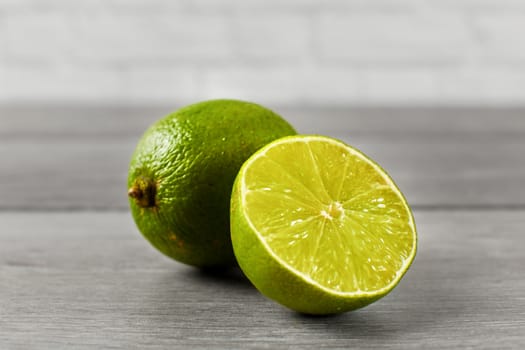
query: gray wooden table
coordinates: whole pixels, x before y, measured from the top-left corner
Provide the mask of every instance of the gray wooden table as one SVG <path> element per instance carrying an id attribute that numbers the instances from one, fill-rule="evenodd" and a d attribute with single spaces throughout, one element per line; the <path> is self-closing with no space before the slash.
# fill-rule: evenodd
<path id="1" fill-rule="evenodd" d="M 525 110 L 513 109 L 438 108 L 357 109 L 277 109 L 303 133 L 327 134 L 345 140 L 377 160 L 391 174 L 412 204 L 419 233 L 419 250 L 413 265 L 399 286 L 389 296 L 361 310 L 332 317 L 306 317 L 283 308 L 261 296 L 237 270 L 213 275 L 176 263 L 156 252 L 138 233 L 128 212 L 125 181 L 129 157 L 140 135 L 148 125 L 171 109 L 167 108 L 69 107 L 65 106 L 19 107 L 0 107 L 0 349 L 88 349 L 265 348 L 311 349 L 330 348 L 516 348 L 525 348 Z"/>

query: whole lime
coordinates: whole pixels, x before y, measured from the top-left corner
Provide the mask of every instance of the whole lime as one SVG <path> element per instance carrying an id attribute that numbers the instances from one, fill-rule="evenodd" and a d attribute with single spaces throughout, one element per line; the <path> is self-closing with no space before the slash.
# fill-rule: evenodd
<path id="1" fill-rule="evenodd" d="M 275 139 L 296 133 L 292 126 L 277 114 L 257 104 L 234 100 L 211 100 L 187 106 L 169 115 L 152 125 L 141 138 L 131 159 L 128 178 L 128 196 L 132 215 L 139 230 L 150 243 L 165 255 L 184 263 L 201 267 L 227 265 L 233 265 L 235 261 L 231 243 L 229 223 L 229 207 L 233 182 L 243 162 L 258 149 Z"/>

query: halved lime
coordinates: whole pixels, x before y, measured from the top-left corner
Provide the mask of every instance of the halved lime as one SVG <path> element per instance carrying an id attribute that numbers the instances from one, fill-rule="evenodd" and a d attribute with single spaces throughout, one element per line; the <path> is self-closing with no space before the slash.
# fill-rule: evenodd
<path id="1" fill-rule="evenodd" d="M 390 177 L 382 168 L 361 152 L 335 139 L 322 136 L 290 136 L 274 141 L 258 151 L 245 162 L 237 176 L 232 195 L 231 218 L 232 243 L 237 260 L 242 270 L 261 293 L 294 310 L 312 314 L 325 314 L 343 312 L 362 307 L 384 296 L 396 286 L 409 267 L 416 253 L 417 234 L 412 213 L 403 195 Z"/>

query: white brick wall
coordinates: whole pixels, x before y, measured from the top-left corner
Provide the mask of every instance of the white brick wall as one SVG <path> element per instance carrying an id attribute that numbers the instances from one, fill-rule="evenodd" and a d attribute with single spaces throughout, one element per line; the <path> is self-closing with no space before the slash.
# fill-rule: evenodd
<path id="1" fill-rule="evenodd" d="M 481 58 L 491 63 L 517 63 L 525 63 L 525 12 L 523 13 L 508 13 L 496 15 L 486 14 L 478 16 L 475 21 L 475 25 L 483 42 L 480 52 Z"/>
<path id="2" fill-rule="evenodd" d="M 359 104 L 525 104 L 525 0 L 183 0 L 0 0 L 0 103 L 43 102 L 139 103 L 181 104 L 208 98 L 231 97 L 248 99 L 268 104 L 352 105 Z"/>
<path id="3" fill-rule="evenodd" d="M 63 64 L 69 58 L 71 51 L 69 44 L 73 39 L 70 30 L 68 19 L 64 13 L 54 11 L 50 12 L 47 11 L 42 13 L 26 12 L 16 13 L 18 12 L 9 13 L 4 17 L 5 23 L 4 42 L 7 57 L 12 60 L 14 65 L 23 64 L 40 65 L 47 64 L 54 65 Z"/>
<path id="4" fill-rule="evenodd" d="M 304 16 L 293 14 L 238 14 L 233 20 L 233 26 L 232 30 L 236 46 L 236 52 L 241 59 L 257 61 L 262 63 L 269 62 L 275 62 L 287 60 L 290 64 L 312 56 L 311 37 L 311 21 Z"/>
<path id="5" fill-rule="evenodd" d="M 318 20 L 316 43 L 321 58 L 328 61 L 339 60 L 350 63 L 373 64 L 436 64 L 454 62 L 461 60 L 471 41 L 470 33 L 464 19 L 456 14 L 414 13 L 384 13 L 378 14 L 342 13 L 330 13 L 325 15 L 321 15 Z"/>

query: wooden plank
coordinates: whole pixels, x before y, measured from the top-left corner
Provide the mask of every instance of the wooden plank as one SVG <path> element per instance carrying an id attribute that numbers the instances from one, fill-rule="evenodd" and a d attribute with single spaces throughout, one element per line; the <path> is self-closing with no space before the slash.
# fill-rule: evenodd
<path id="1" fill-rule="evenodd" d="M 0 210 L 71 209 L 117 209 L 122 210 L 127 208 L 126 185 L 128 163 L 135 146 L 135 140 L 120 141 L 100 140 L 96 142 L 82 141 L 47 140 L 38 142 L 26 141 L 0 141 L 0 157 L 2 164 L 0 175 Z M 525 176 L 525 144 L 422 144 L 417 146 L 404 144 L 368 144 L 353 142 L 356 146 L 374 159 L 386 169 L 404 192 L 410 204 L 416 207 L 525 207 L 525 187 L 523 183 Z M 350 143 L 352 137 L 339 137 Z"/>
<path id="2" fill-rule="evenodd" d="M 3 161 L 3 168 L 0 174 L 0 187 L 3 194 L 0 199 L 0 210 L 71 209 L 75 210 L 92 209 L 101 210 L 111 208 L 127 208 L 127 172 L 128 164 L 134 146 L 129 142 L 125 144 L 106 140 L 94 142 L 88 141 L 77 141 L 65 142 L 61 140 L 47 140 L 39 142 L 0 142 L 0 157 Z"/>
<path id="3" fill-rule="evenodd" d="M 412 267 L 400 284 L 390 295 L 364 309 L 334 317 L 306 317 L 287 310 L 261 296 L 238 271 L 220 274 L 204 273 L 169 260 L 158 253 L 138 234 L 128 213 L 0 213 L 0 348 L 78 349 L 91 348 L 153 349 L 220 348 L 293 348 L 310 349 L 331 348 L 456 349 L 473 348 L 496 349 L 525 347 L 525 273 L 522 268 L 525 262 L 522 248 L 525 244 L 525 211 L 415 211 L 419 233 L 418 255 Z"/>
<path id="4" fill-rule="evenodd" d="M 349 135 L 366 143 L 503 143 L 523 143 L 523 136 L 525 132 L 525 108 L 426 107 L 352 107 L 341 108 L 302 107 L 271 107 L 284 117 L 302 133 L 321 133 L 333 135 Z M 128 138 L 136 139 L 151 123 L 177 109 L 180 106 L 111 106 L 45 105 L 37 106 L 29 105 L 7 106 L 0 106 L 0 139 L 32 140 L 51 139 L 87 139 L 97 141 L 103 139 L 115 140 Z"/>
<path id="5" fill-rule="evenodd" d="M 489 208 L 501 206 L 515 208 L 525 208 L 525 116 L 525 111 L 518 109 L 399 109 L 297 109 L 290 108 L 279 110 L 303 133 L 325 134 L 340 138 L 359 148 L 380 163 L 393 177 L 414 207 L 466 207 Z M 0 174 L 0 210 L 31 209 L 126 209 L 127 205 L 125 184 L 129 158 L 142 132 L 157 118 L 168 113 L 169 108 L 67 107 L 32 108 L 28 107 L 0 108 L 0 158 L 2 162 Z"/>

